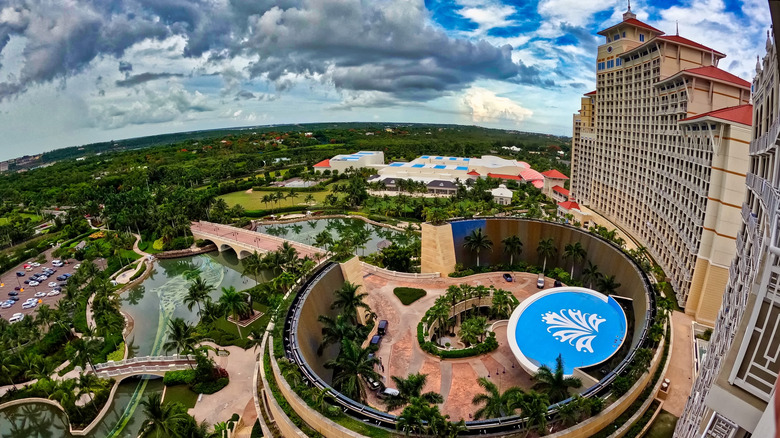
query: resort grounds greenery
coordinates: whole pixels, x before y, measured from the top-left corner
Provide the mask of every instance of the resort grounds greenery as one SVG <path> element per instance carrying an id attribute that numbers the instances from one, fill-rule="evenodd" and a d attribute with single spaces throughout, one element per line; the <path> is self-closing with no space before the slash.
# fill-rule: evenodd
<path id="1" fill-rule="evenodd" d="M 425 296 L 427 293 L 424 289 L 405 287 L 396 287 L 393 292 L 399 299 L 404 305 L 409 305 L 421 298 Z"/>

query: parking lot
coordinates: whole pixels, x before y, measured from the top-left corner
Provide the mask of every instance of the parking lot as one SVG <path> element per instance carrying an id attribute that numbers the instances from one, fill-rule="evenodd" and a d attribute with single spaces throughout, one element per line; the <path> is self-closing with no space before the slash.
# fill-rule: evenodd
<path id="1" fill-rule="evenodd" d="M 31 262 L 28 260 L 0 276 L 0 302 L 3 302 L 9 298 L 8 293 L 12 291 L 17 287 L 23 288 L 23 291 L 19 291 L 19 300 L 9 308 L 5 309 L 0 309 L 0 317 L 8 321 L 14 313 L 21 313 L 28 317 L 37 311 L 37 306 L 29 309 L 22 309 L 22 304 L 29 298 L 33 298 L 36 293 L 40 292 L 49 293 L 53 288 L 48 286 L 49 282 L 64 283 L 55 279 L 58 276 L 68 273 L 73 274 L 74 268 L 79 262 L 73 259 L 67 260 L 62 260 L 65 264 L 61 267 L 53 267 L 51 253 L 54 250 L 50 249 L 45 252 L 47 262 L 43 264 L 39 267 L 35 267 L 30 271 L 25 270 L 24 265 Z M 37 286 L 30 286 L 24 283 L 25 280 L 29 280 L 32 275 L 37 273 L 41 273 L 44 267 L 47 267 L 58 270 L 52 276 L 42 282 Z M 46 304 L 54 308 L 57 302 L 62 298 L 63 294 L 53 296 L 46 296 L 38 299 L 42 301 L 37 305 Z M 21 271 L 25 272 L 25 277 L 17 277 L 16 272 Z"/>

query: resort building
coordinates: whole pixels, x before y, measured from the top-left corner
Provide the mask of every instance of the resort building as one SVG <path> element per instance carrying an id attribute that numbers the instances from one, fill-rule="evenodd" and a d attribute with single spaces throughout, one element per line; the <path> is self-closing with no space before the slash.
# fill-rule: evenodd
<path id="1" fill-rule="evenodd" d="M 394 162 L 380 168 L 377 176 L 370 181 L 383 181 L 387 179 L 410 179 L 417 182 L 429 183 L 434 180 L 454 182 L 458 180 L 465 183 L 467 179 L 475 180 L 481 177 L 490 177 L 505 180 L 513 180 L 530 183 L 541 189 L 544 185 L 544 176 L 530 167 L 528 163 L 492 156 L 483 156 L 479 158 L 470 158 L 424 155 L 410 162 Z"/>
<path id="2" fill-rule="evenodd" d="M 337 155 L 330 159 L 323 160 L 313 166 L 313 170 L 317 170 L 322 171 L 327 170 L 343 172 L 351 167 L 356 169 L 368 167 L 377 168 L 384 165 L 384 153 L 380 151 L 361 151 L 353 154 L 343 155 Z"/>
<path id="3" fill-rule="evenodd" d="M 597 53 L 597 90 L 582 97 L 580 113 L 573 118 L 573 139 L 571 199 L 603 216 L 639 241 L 665 272 L 677 295 L 678 302 L 701 323 L 714 324 L 728 277 L 730 262 L 734 256 L 740 220 L 751 128 L 750 83 L 719 68 L 718 64 L 725 54 L 678 35 L 669 35 L 638 20 L 629 7 L 621 22 L 599 32 L 605 38 Z"/>
<path id="4" fill-rule="evenodd" d="M 737 254 L 730 266 L 728 283 L 704 359 L 698 366 L 698 375 L 688 402 L 675 431 L 675 437 L 775 437 L 775 394 L 780 363 L 780 236 L 780 164 L 777 159 L 780 127 L 779 81 L 777 48 L 772 36 L 768 35 L 766 43 L 767 54 L 756 66 L 757 73 L 753 82 L 753 138 L 749 146 L 749 172 L 746 180 L 748 189 L 741 208 L 741 215 L 736 242 Z M 780 25 L 780 3 L 769 2 L 775 29 Z"/>
<path id="5" fill-rule="evenodd" d="M 565 182 L 570 179 L 558 170 L 552 169 L 541 173 L 544 178 L 544 184 L 542 190 L 543 193 L 547 196 L 557 200 L 555 194 L 555 188 L 562 189 L 565 191 L 568 199 L 568 190 L 565 189 Z"/>
<path id="6" fill-rule="evenodd" d="M 512 201 L 513 192 L 507 188 L 505 184 L 499 184 L 498 187 L 491 190 L 491 194 L 493 198 L 494 202 L 500 205 L 510 205 Z"/>

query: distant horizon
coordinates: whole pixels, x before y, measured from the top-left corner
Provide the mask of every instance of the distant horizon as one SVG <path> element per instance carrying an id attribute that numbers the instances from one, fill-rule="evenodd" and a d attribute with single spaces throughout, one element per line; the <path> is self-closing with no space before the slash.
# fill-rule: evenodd
<path id="1" fill-rule="evenodd" d="M 35 153 L 27 153 L 22 155 L 10 157 L 4 157 L 2 154 L 4 149 L 0 149 L 0 162 L 10 161 L 26 157 L 38 156 L 60 150 L 73 148 L 88 147 L 93 145 L 113 142 L 118 143 L 130 140 L 136 140 L 150 137 L 181 134 L 188 134 L 203 133 L 212 131 L 229 130 L 237 130 L 264 129 L 276 127 L 285 127 L 302 126 L 322 124 L 331 124 L 335 125 L 346 124 L 387 125 L 409 125 L 432 126 L 455 126 L 472 127 L 504 131 L 516 131 L 522 133 L 545 135 L 561 138 L 571 138 L 571 135 L 562 135 L 507 128 L 498 128 L 490 127 L 474 124 L 438 123 L 412 122 L 393 122 L 371 121 L 351 121 L 347 122 L 317 122 L 295 123 L 286 123 L 259 125 L 250 125 L 178 131 L 159 133 L 140 136 L 105 140 L 88 143 L 58 147 Z"/>

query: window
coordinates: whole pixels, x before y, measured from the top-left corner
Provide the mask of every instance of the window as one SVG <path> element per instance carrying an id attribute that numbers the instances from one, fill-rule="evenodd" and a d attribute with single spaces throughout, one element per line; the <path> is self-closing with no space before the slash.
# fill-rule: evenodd
<path id="1" fill-rule="evenodd" d="M 621 66 L 622 64 L 622 58 L 617 58 L 616 60 L 616 64 L 617 66 Z"/>
<path id="2" fill-rule="evenodd" d="M 639 40 L 640 42 L 644 42 L 645 39 L 644 34 L 639 34 Z"/>
<path id="3" fill-rule="evenodd" d="M 620 34 L 615 34 L 613 37 L 613 41 L 616 41 L 620 39 Z"/>
<path id="4" fill-rule="evenodd" d="M 626 33 L 625 30 L 622 34 L 622 37 L 625 38 L 626 37 Z"/>

